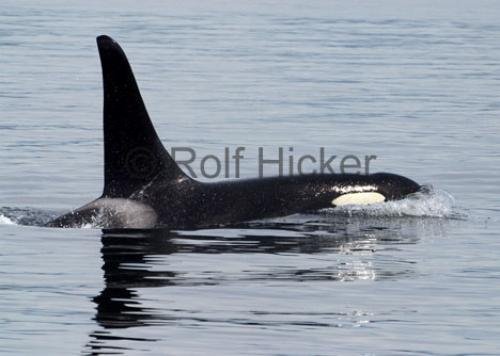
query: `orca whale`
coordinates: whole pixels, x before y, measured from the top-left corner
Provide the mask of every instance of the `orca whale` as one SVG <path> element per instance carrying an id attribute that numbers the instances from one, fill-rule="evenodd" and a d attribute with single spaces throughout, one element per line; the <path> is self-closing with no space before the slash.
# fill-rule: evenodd
<path id="1" fill-rule="evenodd" d="M 200 182 L 189 177 L 181 170 L 162 144 L 151 122 L 129 63 L 123 50 L 112 38 L 103 35 L 96 38 L 102 67 L 104 95 L 103 122 L 104 130 L 104 189 L 101 197 L 77 209 L 48 222 L 47 227 L 80 227 L 88 224 L 105 228 L 192 228 L 220 226 L 265 218 L 276 217 L 348 204 L 368 204 L 400 199 L 419 190 L 420 185 L 405 177 L 388 173 L 378 173 L 369 175 L 351 174 L 314 174 L 246 179 L 210 183 Z"/>

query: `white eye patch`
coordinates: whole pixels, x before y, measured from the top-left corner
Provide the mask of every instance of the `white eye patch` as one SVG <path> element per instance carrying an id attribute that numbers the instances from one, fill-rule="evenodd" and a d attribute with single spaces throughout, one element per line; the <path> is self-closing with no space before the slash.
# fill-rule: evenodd
<path id="1" fill-rule="evenodd" d="M 381 194 L 376 192 L 359 192 L 353 193 L 344 194 L 336 198 L 331 203 L 336 206 L 349 205 L 364 205 L 371 204 L 380 203 L 385 201 L 385 197 Z"/>

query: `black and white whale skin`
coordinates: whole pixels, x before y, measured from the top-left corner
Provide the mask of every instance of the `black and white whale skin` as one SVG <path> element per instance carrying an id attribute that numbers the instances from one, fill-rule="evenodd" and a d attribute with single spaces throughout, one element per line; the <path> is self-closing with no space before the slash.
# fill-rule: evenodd
<path id="1" fill-rule="evenodd" d="M 220 226 L 258 219 L 275 217 L 348 204 L 368 204 L 400 199 L 419 190 L 419 184 L 402 176 L 386 173 L 378 173 L 369 175 L 349 174 L 318 174 L 238 180 L 210 183 L 202 183 L 187 176 L 178 166 L 163 146 L 150 120 L 128 61 L 121 47 L 109 36 L 98 36 L 97 41 L 102 66 L 104 94 L 104 188 L 102 196 L 86 205 L 46 223 L 50 227 L 79 227 L 89 224 L 105 228 L 192 228 Z"/>

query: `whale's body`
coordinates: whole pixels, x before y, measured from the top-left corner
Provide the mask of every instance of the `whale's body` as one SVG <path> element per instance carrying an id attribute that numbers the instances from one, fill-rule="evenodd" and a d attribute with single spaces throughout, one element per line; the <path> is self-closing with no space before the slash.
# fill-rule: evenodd
<path id="1" fill-rule="evenodd" d="M 187 228 L 217 226 L 264 218 L 282 216 L 341 205 L 375 203 L 403 198 L 419 189 L 419 185 L 410 179 L 390 173 L 378 173 L 369 175 L 347 174 L 319 174 L 251 179 L 211 183 L 203 183 L 186 176 L 165 149 L 157 135 L 147 112 L 130 66 L 124 53 L 118 44 L 107 36 L 99 36 L 97 40 L 103 73 L 104 95 L 104 190 L 102 196 L 86 205 L 51 221 L 46 225 L 53 227 L 78 227 L 90 224 L 106 228 L 152 228 L 156 227 Z"/>

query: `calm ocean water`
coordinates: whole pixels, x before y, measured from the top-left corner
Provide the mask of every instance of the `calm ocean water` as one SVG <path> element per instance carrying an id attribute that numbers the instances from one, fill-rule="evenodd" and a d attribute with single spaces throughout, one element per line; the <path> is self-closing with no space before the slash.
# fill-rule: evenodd
<path id="1" fill-rule="evenodd" d="M 189 1 L 159 2 L 90 2 L 75 6 L 62 1 L 3 1 L 0 16 L 0 353 L 22 355 L 122 354 L 133 355 L 389 355 L 412 354 L 455 355 L 500 355 L 500 204 L 499 199 L 500 155 L 500 3 L 492 1 L 384 2 L 275 1 L 198 3 Z M 191 146 L 199 155 L 222 154 L 225 147 L 246 146 L 242 177 L 256 176 L 257 147 L 264 147 L 272 154 L 279 147 L 293 147 L 296 153 L 316 153 L 321 146 L 334 155 L 378 155 L 370 170 L 399 173 L 435 187 L 427 196 L 382 207 L 300 215 L 228 228 L 197 231 L 104 232 L 98 229 L 51 229 L 38 227 L 53 216 L 79 206 L 100 195 L 102 187 L 102 108 L 101 73 L 94 36 L 105 33 L 119 41 L 129 56 L 151 116 L 166 147 Z"/>

